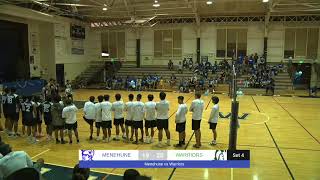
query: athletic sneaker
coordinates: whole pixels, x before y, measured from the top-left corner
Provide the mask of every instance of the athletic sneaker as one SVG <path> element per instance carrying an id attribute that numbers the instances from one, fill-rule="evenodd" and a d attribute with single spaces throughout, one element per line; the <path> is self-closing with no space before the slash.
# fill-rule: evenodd
<path id="1" fill-rule="evenodd" d="M 162 148 L 162 143 L 159 142 L 156 146 L 160 148 Z"/>
<path id="2" fill-rule="evenodd" d="M 131 144 L 138 144 L 138 141 L 135 141 Z"/>
<path id="3" fill-rule="evenodd" d="M 105 139 L 103 139 L 102 142 L 105 143 L 108 141 Z"/>
<path id="4" fill-rule="evenodd" d="M 179 144 L 175 144 L 174 147 L 181 148 L 182 146 L 182 144 L 178 143 Z"/>
<path id="5" fill-rule="evenodd" d="M 96 141 L 100 141 L 101 140 L 99 136 L 98 138 L 97 136 Z"/>
<path id="6" fill-rule="evenodd" d="M 123 139 L 127 139 L 127 137 L 124 133 L 122 136 Z"/>
<path id="7" fill-rule="evenodd" d="M 120 139 L 116 137 L 112 139 L 115 141 L 120 141 Z"/>
<path id="8" fill-rule="evenodd" d="M 166 145 L 168 146 L 172 145 L 170 143 L 170 140 L 168 138 Z"/>
<path id="9" fill-rule="evenodd" d="M 211 145 L 213 146 L 217 144 L 215 140 L 213 140 L 213 141 L 208 144 Z"/>

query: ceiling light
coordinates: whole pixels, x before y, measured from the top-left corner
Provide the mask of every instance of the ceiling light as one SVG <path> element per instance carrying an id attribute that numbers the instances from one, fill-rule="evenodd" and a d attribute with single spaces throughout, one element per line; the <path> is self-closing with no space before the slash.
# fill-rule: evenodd
<path id="1" fill-rule="evenodd" d="M 101 10 L 106 11 L 108 10 L 108 9 L 106 7 Z"/>
<path id="2" fill-rule="evenodd" d="M 158 3 L 158 0 L 155 0 L 154 3 Z"/>
<path id="3" fill-rule="evenodd" d="M 210 0 L 205 3 L 208 5 L 210 5 L 214 3 Z"/>
<path id="4" fill-rule="evenodd" d="M 268 2 L 270 0 L 263 0 L 264 3 Z"/>
<path id="5" fill-rule="evenodd" d="M 156 3 L 157 4 L 153 4 L 153 7 L 160 7 L 160 4 Z"/>

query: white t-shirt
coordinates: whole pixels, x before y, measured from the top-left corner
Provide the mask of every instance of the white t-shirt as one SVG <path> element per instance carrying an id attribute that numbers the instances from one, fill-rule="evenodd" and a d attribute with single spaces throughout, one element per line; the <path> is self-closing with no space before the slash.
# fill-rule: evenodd
<path id="1" fill-rule="evenodd" d="M 106 101 L 101 103 L 100 102 L 102 113 L 102 121 L 111 121 L 112 119 L 112 103 L 108 102 L 110 101 Z"/>
<path id="2" fill-rule="evenodd" d="M 102 115 L 101 102 L 100 104 L 99 102 L 95 104 L 96 117 L 95 120 L 97 122 L 101 122 L 102 120 Z"/>
<path id="3" fill-rule="evenodd" d="M 216 104 L 212 107 L 211 113 L 209 118 L 209 122 L 212 123 L 216 123 L 218 122 L 219 114 L 219 106 L 220 105 Z"/>
<path id="4" fill-rule="evenodd" d="M 71 106 L 64 107 L 62 113 L 62 118 L 66 118 L 65 119 L 66 124 L 73 124 L 77 122 L 77 119 L 76 114 L 78 110 L 78 108 L 74 105 L 69 105 Z"/>
<path id="5" fill-rule="evenodd" d="M 85 103 L 83 111 L 84 111 L 85 117 L 86 118 L 92 120 L 94 120 L 96 115 L 95 108 L 94 102 L 93 104 L 91 101 L 89 101 Z"/>
<path id="6" fill-rule="evenodd" d="M 119 119 L 124 118 L 123 112 L 124 108 L 124 104 L 123 101 L 117 101 L 112 104 L 112 109 L 114 112 L 114 117 L 115 119 Z"/>
<path id="7" fill-rule="evenodd" d="M 161 100 L 161 101 L 156 103 L 156 109 L 157 115 L 157 119 L 169 119 L 169 102 L 166 100 Z"/>
<path id="8" fill-rule="evenodd" d="M 133 121 L 142 121 L 144 118 L 144 103 L 140 101 L 137 101 L 133 103 Z"/>
<path id="9" fill-rule="evenodd" d="M 175 122 L 177 123 L 181 123 L 186 122 L 186 115 L 188 111 L 187 105 L 185 104 L 179 104 L 178 110 L 177 110 L 176 114 L 176 118 Z"/>
<path id="10" fill-rule="evenodd" d="M 151 101 L 147 102 L 145 104 L 145 111 L 146 113 L 145 120 L 156 120 L 156 111 L 155 106 L 156 108 L 156 103 Z"/>
<path id="11" fill-rule="evenodd" d="M 134 102 L 130 101 L 126 103 L 125 107 L 126 113 L 127 111 L 126 116 L 126 120 L 133 120 L 133 108 Z"/>
<path id="12" fill-rule="evenodd" d="M 194 101 L 193 99 L 190 109 L 190 111 L 193 112 L 192 117 L 193 120 L 200 120 L 202 119 L 202 115 L 204 107 L 204 101 L 200 99 L 195 99 Z"/>

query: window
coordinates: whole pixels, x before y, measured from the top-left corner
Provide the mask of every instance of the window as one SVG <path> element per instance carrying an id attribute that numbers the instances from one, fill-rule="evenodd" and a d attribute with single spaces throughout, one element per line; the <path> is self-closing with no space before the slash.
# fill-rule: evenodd
<path id="1" fill-rule="evenodd" d="M 224 58 L 229 57 L 233 57 L 233 56 L 235 52 L 236 57 L 241 56 L 239 55 L 245 56 L 247 52 L 247 29 L 218 29 L 217 32 L 217 51 L 216 53 L 217 57 Z"/>
<path id="2" fill-rule="evenodd" d="M 296 58 L 300 58 L 315 59 L 317 56 L 318 44 L 318 40 L 319 32 L 317 28 L 288 28 L 286 29 L 285 30 L 285 39 L 284 54 L 284 58 L 290 58 L 288 57 Z"/>
<path id="3" fill-rule="evenodd" d="M 181 34 L 181 30 L 180 30 L 174 29 L 176 30 L 155 30 L 154 33 L 154 57 L 181 57 L 182 55 L 182 45 Z"/>
<path id="4" fill-rule="evenodd" d="M 108 32 L 102 32 L 101 35 L 101 45 L 102 53 L 108 53 L 110 58 L 124 58 L 125 56 L 125 32 L 120 32 L 110 31 Z"/>

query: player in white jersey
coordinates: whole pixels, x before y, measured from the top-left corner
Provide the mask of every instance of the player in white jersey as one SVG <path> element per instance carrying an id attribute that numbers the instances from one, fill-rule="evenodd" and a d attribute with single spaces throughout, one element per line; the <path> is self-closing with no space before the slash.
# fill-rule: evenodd
<path id="1" fill-rule="evenodd" d="M 150 95 L 149 93 L 148 98 L 149 101 L 145 103 L 145 110 L 146 114 L 145 119 L 145 127 L 146 139 L 146 143 L 148 143 L 148 144 L 153 142 L 154 134 L 154 128 L 157 127 L 156 120 L 156 111 L 155 106 L 156 108 L 156 104 L 157 103 L 153 102 L 154 97 L 151 93 Z M 151 129 L 151 136 L 149 136 L 149 129 Z"/>
<path id="2" fill-rule="evenodd" d="M 129 94 L 128 98 L 129 100 L 125 105 L 126 117 L 125 126 L 126 132 L 126 136 L 127 134 L 126 140 L 129 141 L 129 127 L 131 127 L 131 134 L 130 141 L 133 141 L 134 130 L 133 123 L 133 109 L 134 101 L 133 103 L 134 96 L 133 94 Z"/>
<path id="3" fill-rule="evenodd" d="M 103 142 L 109 142 L 111 141 L 111 137 L 112 119 L 112 104 L 113 103 L 109 102 L 110 96 L 108 95 L 104 95 L 104 99 L 105 101 L 101 103 L 102 116 L 102 120 L 101 125 L 103 132 L 104 136 L 103 137 Z"/>
<path id="4" fill-rule="evenodd" d="M 192 131 L 193 129 L 195 134 L 196 140 L 196 144 L 193 145 L 194 148 L 200 148 L 201 146 L 201 134 L 200 127 L 202 116 L 203 111 L 204 107 L 204 101 L 199 98 L 201 98 L 201 94 L 200 93 L 196 93 L 195 96 L 195 100 L 193 100 L 190 108 L 190 112 L 193 112 L 192 117 Z"/>
<path id="5" fill-rule="evenodd" d="M 185 133 L 186 119 L 186 115 L 188 111 L 187 105 L 182 101 L 184 101 L 184 97 L 183 96 L 179 96 L 178 99 L 179 106 L 177 111 L 176 114 L 175 120 L 176 124 L 176 130 L 179 134 L 179 143 L 174 146 L 177 147 L 183 147 L 181 146 L 185 145 L 185 138 L 186 134 Z"/>
<path id="6" fill-rule="evenodd" d="M 79 137 L 77 127 L 77 119 L 76 114 L 78 110 L 78 108 L 73 104 L 71 99 L 67 99 L 66 102 L 66 107 L 63 108 L 62 114 L 62 118 L 65 118 L 65 127 L 68 131 L 69 139 L 69 144 L 72 144 L 72 130 L 74 131 L 77 141 L 78 144 L 79 142 Z"/>
<path id="7" fill-rule="evenodd" d="M 114 124 L 116 127 L 116 137 L 112 139 L 119 142 L 120 138 L 119 136 L 120 132 L 119 127 L 120 125 L 123 135 L 122 137 L 125 139 L 126 138 L 126 134 L 124 126 L 124 114 L 123 116 L 124 104 L 122 100 L 121 102 L 121 96 L 120 94 L 116 94 L 115 96 L 116 102 L 115 101 L 112 105 L 112 109 L 114 112 Z"/>
<path id="8" fill-rule="evenodd" d="M 135 136 L 135 142 L 134 140 L 133 144 L 138 144 L 138 129 L 140 129 L 141 133 L 141 139 L 139 139 L 140 142 L 144 142 L 144 134 L 143 127 L 144 111 L 144 104 L 145 103 L 141 102 L 142 95 L 140 94 L 137 95 L 137 100 L 138 101 L 134 102 L 133 111 L 133 124 Z"/>
<path id="9" fill-rule="evenodd" d="M 97 129 L 97 135 L 96 133 L 97 137 L 96 140 L 99 141 L 100 141 L 100 136 L 99 138 L 101 125 L 102 119 L 102 113 L 101 104 L 103 101 L 103 96 L 101 95 L 99 96 L 98 97 L 98 101 L 95 105 L 95 110 L 96 114 L 95 121 L 95 125 Z"/>
<path id="10" fill-rule="evenodd" d="M 163 129 L 164 129 L 166 134 L 167 140 L 167 145 L 170 146 L 170 139 L 169 122 L 168 124 L 169 116 L 169 102 L 165 100 L 166 96 L 167 95 L 163 92 L 160 92 L 159 97 L 160 95 L 160 102 L 158 102 L 156 103 L 157 121 L 158 137 L 159 141 L 157 146 L 160 147 L 162 147 Z"/>
<path id="11" fill-rule="evenodd" d="M 83 118 L 90 126 L 90 133 L 89 140 L 92 140 L 93 139 L 92 134 L 93 136 L 93 124 L 96 116 L 96 112 L 95 108 L 96 110 L 94 103 L 95 98 L 94 96 L 90 96 L 89 99 L 89 101 L 84 104 L 84 108 L 83 110 L 84 114 Z"/>
<path id="12" fill-rule="evenodd" d="M 213 96 L 212 99 L 212 101 L 214 105 L 212 108 L 210 116 L 208 121 L 209 125 L 209 128 L 212 130 L 213 134 L 213 139 L 211 143 L 209 144 L 212 145 L 216 145 L 217 133 L 216 128 L 219 116 L 219 98 L 215 96 Z"/>

